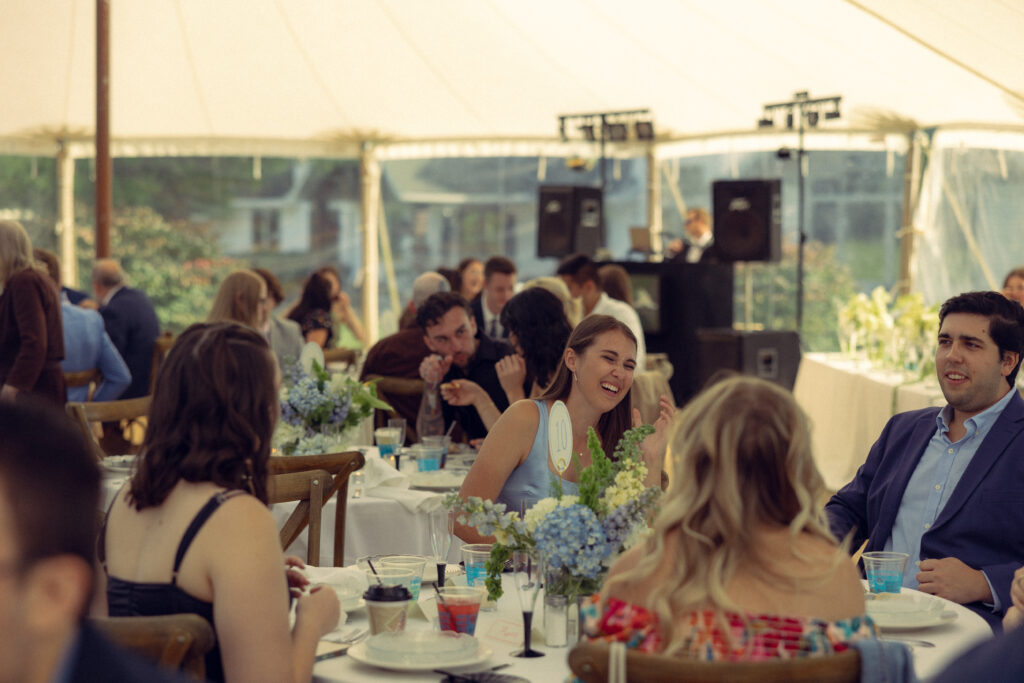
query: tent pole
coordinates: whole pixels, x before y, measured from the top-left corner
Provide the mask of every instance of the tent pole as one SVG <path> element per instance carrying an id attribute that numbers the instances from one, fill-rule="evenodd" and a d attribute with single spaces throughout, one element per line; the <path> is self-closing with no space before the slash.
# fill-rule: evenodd
<path id="1" fill-rule="evenodd" d="M 398 291 L 386 213 L 382 193 L 378 193 L 380 222 L 379 229 L 380 248 L 384 263 L 385 275 L 391 309 L 395 317 L 396 325 L 402 314 L 402 310 Z M 379 331 L 373 336 L 374 342 L 380 336 Z"/>
<path id="2" fill-rule="evenodd" d="M 96 0 L 96 118 L 95 145 L 96 149 L 95 218 L 96 258 L 106 258 L 110 256 L 110 227 L 112 208 L 112 162 L 110 154 L 110 12 L 111 0 Z"/>
<path id="3" fill-rule="evenodd" d="M 908 294 L 912 291 L 912 280 L 911 265 L 914 249 L 914 215 L 917 206 L 920 190 L 921 152 L 916 132 L 912 131 L 908 135 L 908 146 L 905 160 L 904 183 L 904 193 L 902 211 L 902 226 L 898 235 L 900 244 L 900 269 L 899 278 L 896 289 L 897 295 Z"/>
<path id="4" fill-rule="evenodd" d="M 650 144 L 647 149 L 646 159 L 647 163 L 647 224 L 650 235 L 651 251 L 656 260 L 660 260 L 663 252 L 662 234 L 663 228 L 661 210 L 661 187 L 658 157 L 655 144 Z"/>
<path id="5" fill-rule="evenodd" d="M 74 173 L 75 161 L 70 152 L 68 142 L 61 140 L 59 144 L 59 149 L 56 161 L 58 196 L 58 215 L 57 230 L 59 241 L 62 280 L 69 287 L 78 288 L 74 219 Z"/>
<path id="6" fill-rule="evenodd" d="M 378 284 L 379 278 L 378 247 L 378 211 L 380 203 L 380 183 L 381 177 L 380 164 L 372 143 L 363 142 L 360 158 L 363 263 L 362 290 L 363 318 L 367 333 L 367 345 L 373 344 L 379 336 Z"/>

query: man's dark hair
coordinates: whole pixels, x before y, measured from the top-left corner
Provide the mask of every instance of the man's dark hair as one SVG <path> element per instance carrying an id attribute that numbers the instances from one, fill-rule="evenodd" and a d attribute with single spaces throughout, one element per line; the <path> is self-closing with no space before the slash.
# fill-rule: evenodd
<path id="1" fill-rule="evenodd" d="M 0 402 L 0 486 L 10 506 L 18 550 L 16 555 L 24 568 L 46 558 L 68 554 L 81 557 L 91 567 L 94 562 L 94 545 L 96 540 L 100 490 L 100 474 L 98 464 L 81 431 L 65 415 L 20 396 L 16 403 Z"/>
<path id="2" fill-rule="evenodd" d="M 484 269 L 484 274 L 485 282 L 488 282 L 493 274 L 515 275 L 517 271 L 516 267 L 513 261 L 503 256 L 492 256 L 485 262 Z"/>
<path id="3" fill-rule="evenodd" d="M 1007 299 L 1000 293 L 989 291 L 979 291 L 960 294 L 944 302 L 939 313 L 940 326 L 948 314 L 963 313 L 985 316 L 989 319 L 989 335 L 997 345 L 1001 358 L 1004 352 L 1018 353 L 1018 361 L 1006 379 L 1010 387 L 1014 387 L 1016 378 L 1024 351 L 1024 307 L 1015 301 Z"/>
<path id="4" fill-rule="evenodd" d="M 55 286 L 59 288 L 61 281 L 60 266 L 58 258 L 54 252 L 41 248 L 37 247 L 33 249 L 33 256 L 35 260 L 44 264 L 50 277 L 53 281 Z"/>
<path id="5" fill-rule="evenodd" d="M 425 334 L 428 326 L 436 325 L 445 314 L 457 307 L 461 307 L 465 310 L 468 319 L 473 320 L 474 318 L 472 310 L 468 302 L 457 292 L 440 292 L 430 296 L 416 312 L 416 323 Z"/>
<path id="6" fill-rule="evenodd" d="M 601 284 L 598 272 L 598 267 L 591 258 L 583 254 L 575 254 L 567 257 L 561 261 L 556 271 L 556 275 L 561 276 L 568 276 L 578 285 L 582 285 L 589 281 L 593 282 L 599 291 L 601 291 Z"/>
<path id="7" fill-rule="evenodd" d="M 255 267 L 251 269 L 258 274 L 263 279 L 267 286 L 268 294 L 273 299 L 279 304 L 284 300 L 284 295 L 282 286 L 278 278 L 270 271 L 265 268 L 259 267 Z"/>

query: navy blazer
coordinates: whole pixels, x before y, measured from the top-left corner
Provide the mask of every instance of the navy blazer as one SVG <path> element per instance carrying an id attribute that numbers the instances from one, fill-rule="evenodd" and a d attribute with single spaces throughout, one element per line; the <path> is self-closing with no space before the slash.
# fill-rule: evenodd
<path id="1" fill-rule="evenodd" d="M 1014 571 L 1024 564 L 1024 400 L 1016 392 L 994 423 L 933 525 L 922 536 L 919 559 L 957 558 L 972 568 L 984 571 L 997 595 L 1003 612 L 1012 604 L 1009 592 Z M 936 429 L 938 407 L 899 414 L 891 418 L 852 481 L 831 498 L 826 509 L 832 531 L 840 540 L 853 529 L 851 547 L 855 548 L 868 538 L 867 551 L 883 550 L 889 537 L 907 485 Z M 995 626 L 999 617 L 980 602 L 966 604 Z"/>
<path id="2" fill-rule="evenodd" d="M 149 393 L 150 379 L 155 341 L 160 334 L 160 324 L 152 304 L 143 292 L 124 286 L 114 294 L 109 303 L 101 307 L 99 311 L 104 320 L 106 331 L 124 360 L 131 374 L 131 383 L 119 398 L 126 399 L 141 397 Z"/>
<path id="3" fill-rule="evenodd" d="M 470 306 L 478 329 L 481 333 L 490 336 L 489 331 L 486 326 L 483 310 L 483 293 L 481 293 L 470 302 Z M 491 337 L 500 341 L 507 340 L 508 334 L 508 330 L 503 328 L 501 337 Z M 500 322 L 500 312 L 499 314 L 499 324 Z"/>

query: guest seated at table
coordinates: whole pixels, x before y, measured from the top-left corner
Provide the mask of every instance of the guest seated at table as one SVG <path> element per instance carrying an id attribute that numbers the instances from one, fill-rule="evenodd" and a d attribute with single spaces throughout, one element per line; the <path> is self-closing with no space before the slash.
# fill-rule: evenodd
<path id="1" fill-rule="evenodd" d="M 581 301 L 573 298 L 565 281 L 558 277 L 552 276 L 540 276 L 527 281 L 523 286 L 524 290 L 536 287 L 544 289 L 555 295 L 562 303 L 565 315 L 571 328 L 575 327 L 583 317 Z"/>
<path id="2" fill-rule="evenodd" d="M 559 476 L 548 455 L 548 416 L 554 401 L 563 401 L 568 410 L 572 426 L 572 450 L 583 469 L 592 463 L 587 441 L 588 428 L 593 427 L 600 438 L 605 453 L 611 457 L 621 436 L 630 425 L 630 393 L 635 365 L 636 341 L 628 326 L 609 316 L 593 315 L 581 322 L 571 334 L 556 374 L 547 392 L 535 400 L 518 401 L 502 414 L 486 438 L 460 492 L 463 498 L 474 496 L 506 504 L 507 509 L 518 512 L 524 499 L 547 497 L 553 477 Z M 666 430 L 674 410 L 668 398 L 663 396 L 655 433 L 647 437 L 642 444 L 643 456 L 648 468 L 647 486 L 660 484 L 665 452 Z M 563 491 L 567 494 L 576 494 L 579 472 L 571 466 L 563 475 Z M 486 542 L 473 527 L 456 524 L 456 534 L 469 543 Z M 632 416 L 633 427 L 639 425 L 639 415 L 635 410 Z"/>
<path id="3" fill-rule="evenodd" d="M 359 348 L 366 346 L 368 338 L 363 324 L 356 311 L 348 294 L 344 292 L 341 286 L 341 277 L 339 272 L 335 267 L 328 265 L 319 268 L 316 272 L 327 278 L 331 286 L 332 315 L 343 327 L 340 331 L 342 335 L 339 341 L 340 346 Z M 346 339 L 346 329 L 348 338 Z"/>
<path id="4" fill-rule="evenodd" d="M 206 659 L 206 675 L 212 680 L 261 681 L 310 681 L 318 638 L 337 626 L 340 610 L 334 592 L 315 588 L 297 598 L 295 626 L 289 629 L 289 581 L 295 589 L 303 583 L 294 574 L 284 575 L 285 564 L 274 519 L 267 507 L 267 471 L 271 437 L 278 414 L 276 364 L 262 335 L 236 324 L 198 324 L 183 331 L 160 368 L 152 400 L 148 425 L 134 476 L 112 503 L 97 548 L 107 579 L 106 593 L 110 616 L 150 615 L 189 612 L 205 617 L 215 629 L 218 644 Z"/>
<path id="5" fill-rule="evenodd" d="M 458 278 L 458 288 L 454 290 L 458 293 L 468 302 L 472 302 L 481 292 L 484 286 L 484 264 L 481 260 L 471 257 L 463 259 L 458 265 L 456 271 Z"/>
<path id="6" fill-rule="evenodd" d="M 866 551 L 898 551 L 910 555 L 902 585 L 958 602 L 976 611 L 995 628 L 1011 603 L 1010 589 L 1013 572 L 1024 563 L 1024 506 L 1020 505 L 1020 490 L 1024 477 L 1024 401 L 1013 388 L 1024 349 L 1024 308 L 994 292 L 970 292 L 953 297 L 942 304 L 935 362 L 939 384 L 948 405 L 898 414 L 889 421 L 851 483 L 840 490 L 825 507 L 837 539 L 852 535 L 851 547 L 868 540 Z"/>
<path id="7" fill-rule="evenodd" d="M 562 353 L 572 329 L 565 317 L 563 306 L 556 296 L 541 288 L 531 288 L 513 296 L 505 305 L 501 313 L 501 324 L 509 333 L 508 341 L 516 351 L 495 363 L 495 369 L 509 404 L 528 397 L 535 398 L 544 393 L 561 362 Z M 481 419 L 489 431 L 500 415 L 493 402 L 484 400 L 483 388 L 469 380 L 461 380 L 454 386 L 441 388 L 442 399 L 453 405 L 478 405 Z"/>
<path id="8" fill-rule="evenodd" d="M 1024 304 L 1024 267 L 1018 267 L 1010 271 L 1005 277 L 1002 292 L 1005 297 L 1020 304 Z"/>
<path id="9" fill-rule="evenodd" d="M 455 438 L 463 436 L 468 440 L 481 439 L 487 435 L 487 428 L 481 418 L 482 413 L 500 412 L 508 407 L 508 402 L 497 376 L 495 365 L 500 359 L 512 353 L 512 349 L 505 341 L 492 339 L 477 328 L 469 303 L 455 292 L 439 292 L 429 297 L 417 311 L 417 323 L 422 331 L 424 343 L 433 352 L 420 363 L 419 375 L 425 384 L 415 431 L 420 435 L 442 435 L 455 422 L 461 428 Z M 477 403 L 472 405 L 456 405 L 440 400 L 439 391 L 441 385 L 456 386 L 467 379 L 483 388 Z"/>
<path id="10" fill-rule="evenodd" d="M 266 319 L 267 311 L 265 303 L 268 297 L 266 284 L 258 274 L 249 270 L 239 270 L 228 275 L 219 287 L 206 322 L 235 322 L 262 333 Z"/>
<path id="11" fill-rule="evenodd" d="M 1024 679 L 1024 566 L 1016 571 L 1011 590 L 1012 605 L 1003 620 L 1004 634 L 984 642 L 957 659 L 941 674 L 935 679 L 934 683 L 961 683 L 965 681 L 983 681 L 987 683 L 1018 683 Z"/>
<path id="12" fill-rule="evenodd" d="M 298 360 L 305 342 L 300 327 L 295 321 L 282 318 L 273 312 L 284 301 L 284 293 L 280 282 L 274 274 L 267 269 L 258 267 L 251 270 L 263 279 L 267 287 L 266 318 L 263 330 L 266 335 L 271 348 L 278 360 L 280 367 L 284 367 Z"/>
<path id="13" fill-rule="evenodd" d="M 354 334 L 362 340 L 362 326 L 352 308 L 349 296 L 340 290 L 336 277 L 317 271 L 311 275 L 305 284 L 299 301 L 286 316 L 299 324 L 306 342 L 314 342 L 324 348 L 331 348 L 334 344 L 335 313 L 340 313 L 342 322 L 350 326 Z"/>
<path id="14" fill-rule="evenodd" d="M 709 660 L 755 660 L 825 654 L 846 649 L 851 638 L 872 637 L 875 629 L 865 616 L 865 602 L 857 571 L 832 536 L 819 509 L 826 491 L 812 458 L 806 418 L 790 394 L 770 382 L 748 377 L 731 377 L 702 392 L 682 412 L 669 434 L 675 476 L 653 523 L 653 532 L 613 564 L 601 595 L 594 596 L 584 609 L 587 635 L 594 640 L 621 641 L 640 651 Z"/>

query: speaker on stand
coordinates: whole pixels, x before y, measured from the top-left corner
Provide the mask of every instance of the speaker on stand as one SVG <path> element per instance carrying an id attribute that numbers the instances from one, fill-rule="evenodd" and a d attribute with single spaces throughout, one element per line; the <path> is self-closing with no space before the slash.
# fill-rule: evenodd
<path id="1" fill-rule="evenodd" d="M 563 257 L 577 252 L 593 257 L 604 244 L 604 231 L 602 190 L 598 188 L 575 186 L 540 186 L 538 198 L 538 240 L 537 257 Z"/>

